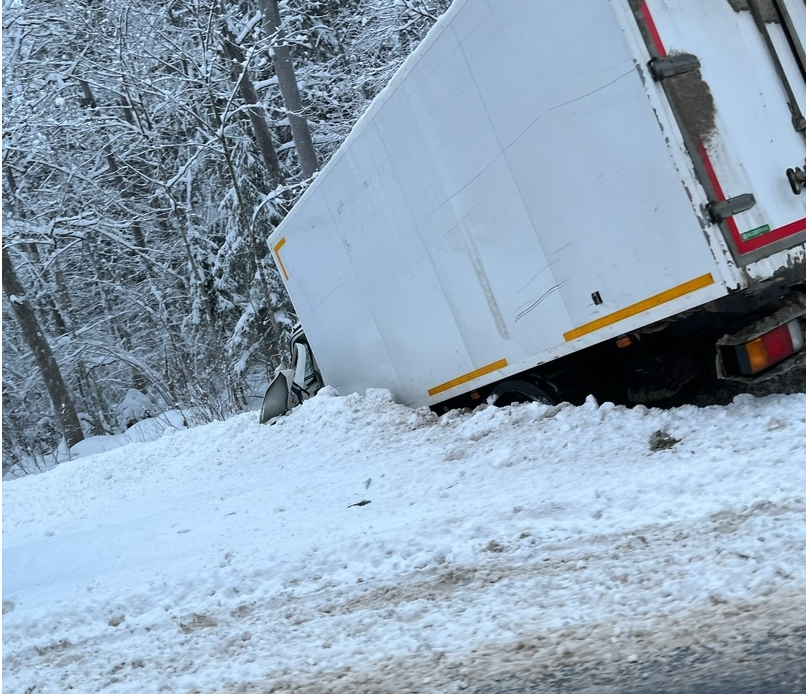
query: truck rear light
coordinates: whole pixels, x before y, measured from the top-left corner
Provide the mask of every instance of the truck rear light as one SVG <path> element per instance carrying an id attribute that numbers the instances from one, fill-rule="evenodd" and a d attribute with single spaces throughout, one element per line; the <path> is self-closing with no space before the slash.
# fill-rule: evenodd
<path id="1" fill-rule="evenodd" d="M 793 351 L 796 352 L 801 350 L 804 345 L 804 334 L 802 326 L 798 320 L 794 320 L 787 324 L 787 328 L 789 329 L 793 344 Z"/>
<path id="2" fill-rule="evenodd" d="M 742 375 L 749 376 L 754 375 L 782 361 L 802 349 L 804 344 L 803 330 L 798 320 L 794 320 L 778 327 L 746 343 L 735 346 L 737 360 Z"/>

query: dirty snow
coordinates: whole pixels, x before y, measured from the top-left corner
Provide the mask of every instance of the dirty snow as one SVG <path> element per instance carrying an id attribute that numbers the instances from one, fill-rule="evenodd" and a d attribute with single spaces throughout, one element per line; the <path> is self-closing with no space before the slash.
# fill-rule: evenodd
<path id="1" fill-rule="evenodd" d="M 437 415 L 396 405 L 385 390 L 339 398 L 329 389 L 271 426 L 260 426 L 254 413 L 180 432 L 169 428 L 157 441 L 129 445 L 58 466 L 48 473 L 3 483 L 3 692 L 174 693 L 454 691 L 513 672 L 549 672 L 558 666 L 594 661 L 634 661 L 693 642 L 730 645 L 772 631 L 783 633 L 806 624 L 806 395 L 740 396 L 729 406 L 664 410 L 619 407 L 590 400 L 581 407 L 534 404 Z"/>

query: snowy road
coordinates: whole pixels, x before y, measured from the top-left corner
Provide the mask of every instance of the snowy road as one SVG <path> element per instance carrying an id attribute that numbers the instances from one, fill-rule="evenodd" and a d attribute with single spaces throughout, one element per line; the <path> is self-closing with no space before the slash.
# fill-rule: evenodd
<path id="1" fill-rule="evenodd" d="M 795 636 L 771 635 L 762 642 L 746 642 L 739 648 L 718 644 L 682 649 L 670 655 L 658 656 L 636 663 L 622 663 L 615 667 L 609 662 L 601 662 L 582 667 L 561 668 L 542 677 L 514 677 L 472 689 L 474 694 L 558 694 L 563 691 L 578 694 L 792 694 L 806 691 L 806 645 L 802 632 Z"/>
<path id="2" fill-rule="evenodd" d="M 49 473 L 3 484 L 4 691 L 34 694 L 176 692 L 183 694 L 379 694 L 403 692 L 520 692 L 583 691 L 619 694 L 658 691 L 657 678 L 666 678 L 670 693 L 705 692 L 698 679 L 721 684 L 756 670 L 782 679 L 779 694 L 802 692 L 803 676 L 784 667 L 790 655 L 802 658 L 806 611 L 806 395 L 742 396 L 726 407 L 653 409 L 586 402 L 582 407 L 531 405 L 435 415 L 394 405 L 385 392 L 339 398 L 327 391 L 272 426 L 260 426 L 250 414 L 65 464 Z"/>
<path id="3" fill-rule="evenodd" d="M 630 692 L 774 692 L 776 683 L 781 694 L 803 691 L 806 596 L 801 586 L 741 596 L 750 557 L 726 546 L 720 563 L 725 574 L 735 574 L 735 595 L 712 593 L 705 603 L 675 612 L 664 609 L 695 589 L 693 574 L 713 576 L 715 567 L 707 557 L 692 556 L 691 548 L 705 546 L 714 539 L 768 527 L 772 517 L 784 526 L 802 521 L 802 508 L 791 514 L 776 508 L 761 508 L 740 516 L 721 514 L 682 532 L 671 527 L 642 527 L 628 535 L 600 536 L 593 540 L 544 547 L 530 560 L 510 564 L 505 557 L 493 557 L 472 567 L 452 567 L 402 578 L 401 584 L 386 584 L 316 602 L 307 627 L 314 632 L 327 629 L 324 622 L 339 618 L 345 626 L 344 631 L 357 641 L 364 664 L 328 674 L 337 681 L 325 686 L 298 673 L 265 682 L 266 691 L 389 692 L 470 691 L 482 693 L 572 691 L 623 694 Z M 417 645 L 401 657 L 373 657 L 375 639 L 382 640 L 388 630 Z M 496 606 L 490 623 L 473 623 L 473 618 L 488 611 L 487 604 Z M 301 620 L 305 609 L 292 600 L 285 605 Z M 563 613 L 564 619 L 552 625 L 540 616 Z M 454 634 L 455 644 L 435 641 L 448 630 Z M 362 635 L 347 625 L 356 622 L 368 629 Z M 614 596 L 614 580 L 624 589 L 622 597 Z M 663 567 L 663 583 L 658 585 L 658 566 Z"/>
<path id="4" fill-rule="evenodd" d="M 765 596 L 709 597 L 707 603 L 672 615 L 657 606 L 674 600 L 670 588 L 649 588 L 659 564 L 672 576 L 688 574 L 691 557 L 685 546 L 703 546 L 706 534 L 730 534 L 725 524 L 749 523 L 761 526 L 772 517 L 787 525 L 794 518 L 769 507 L 741 519 L 722 515 L 687 533 L 679 561 L 672 558 L 681 539 L 660 528 L 642 528 L 637 534 L 544 548 L 554 558 L 510 564 L 495 550 L 487 563 L 412 572 L 394 583 L 369 581 L 359 587 L 328 586 L 312 592 L 288 590 L 268 602 L 253 600 L 202 611 L 168 615 L 157 623 L 128 629 L 125 624 L 82 634 L 80 640 L 39 638 L 33 661 L 19 662 L 12 655 L 5 664 L 13 674 L 17 666 L 36 667 L 36 677 L 75 674 L 106 663 L 108 681 L 79 691 L 116 691 L 117 678 L 137 682 L 164 681 L 161 691 L 236 692 L 400 692 L 467 691 L 490 694 L 572 691 L 604 694 L 758 692 L 788 694 L 805 691 L 806 592 L 778 588 Z M 234 679 L 226 661 L 243 666 L 245 652 L 257 652 L 272 660 L 284 637 L 290 646 L 303 647 L 310 660 L 276 670 L 265 678 Z M 323 651 L 347 649 L 349 666 L 319 669 Z M 570 602 L 575 613 L 563 623 L 543 624 L 538 614 L 564 612 Z M 628 594 L 614 605 L 607 575 L 624 585 Z M 182 673 L 203 666 L 213 681 L 202 687 L 201 682 Z M 473 617 L 488 612 L 493 605 L 492 623 L 473 623 Z M 143 648 L 148 633 L 153 633 L 155 642 Z M 192 654 L 204 654 L 205 662 L 195 661 Z M 714 566 L 698 567 L 714 575 Z M 224 686 L 211 686 L 220 677 Z M 602 611 L 616 612 L 602 619 Z"/>

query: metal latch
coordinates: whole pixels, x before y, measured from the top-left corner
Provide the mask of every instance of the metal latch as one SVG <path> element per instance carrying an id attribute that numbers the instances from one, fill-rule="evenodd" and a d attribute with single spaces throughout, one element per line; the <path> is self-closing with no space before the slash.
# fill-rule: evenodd
<path id="1" fill-rule="evenodd" d="M 786 175 L 794 194 L 799 195 L 806 186 L 806 171 L 802 168 L 798 167 L 796 168 L 790 168 L 786 170 Z"/>
<path id="2" fill-rule="evenodd" d="M 756 204 L 756 200 L 753 194 L 749 193 L 745 193 L 723 201 L 713 202 L 706 205 L 706 209 L 712 222 L 717 223 L 721 222 L 739 213 L 750 209 Z"/>
<path id="3" fill-rule="evenodd" d="M 652 76 L 655 81 L 659 81 L 666 78 L 700 69 L 700 61 L 695 55 L 683 53 L 654 57 L 649 61 L 648 67 Z"/>

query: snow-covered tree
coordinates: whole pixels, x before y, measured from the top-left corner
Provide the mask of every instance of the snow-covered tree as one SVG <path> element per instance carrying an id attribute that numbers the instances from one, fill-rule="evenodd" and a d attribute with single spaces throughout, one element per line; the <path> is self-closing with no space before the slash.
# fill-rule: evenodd
<path id="1" fill-rule="evenodd" d="M 165 4 L 147 0 L 72 0 L 57 7 L 45 0 L 3 0 L 3 231 L 34 313 L 49 341 L 85 430 L 96 434 L 119 430 L 121 405 L 133 389 L 162 407 L 199 406 L 216 418 L 247 407 L 251 384 L 265 384 L 283 354 L 294 316 L 265 240 L 308 184 L 312 170 L 331 155 L 365 107 L 447 4 L 448 0 L 284 0 L 280 2 L 175 0 Z M 4 347 L 4 427 L 13 427 L 16 442 L 35 441 L 40 453 L 57 442 L 58 421 L 43 427 L 43 389 L 30 379 L 30 353 Z M 300 101 L 286 104 L 276 68 L 277 48 L 293 66 Z M 306 120 L 315 152 L 300 154 L 290 115 Z M 7 300 L 3 311 L 6 340 L 22 338 Z M 277 9 L 281 23 L 266 23 L 260 5 Z"/>

